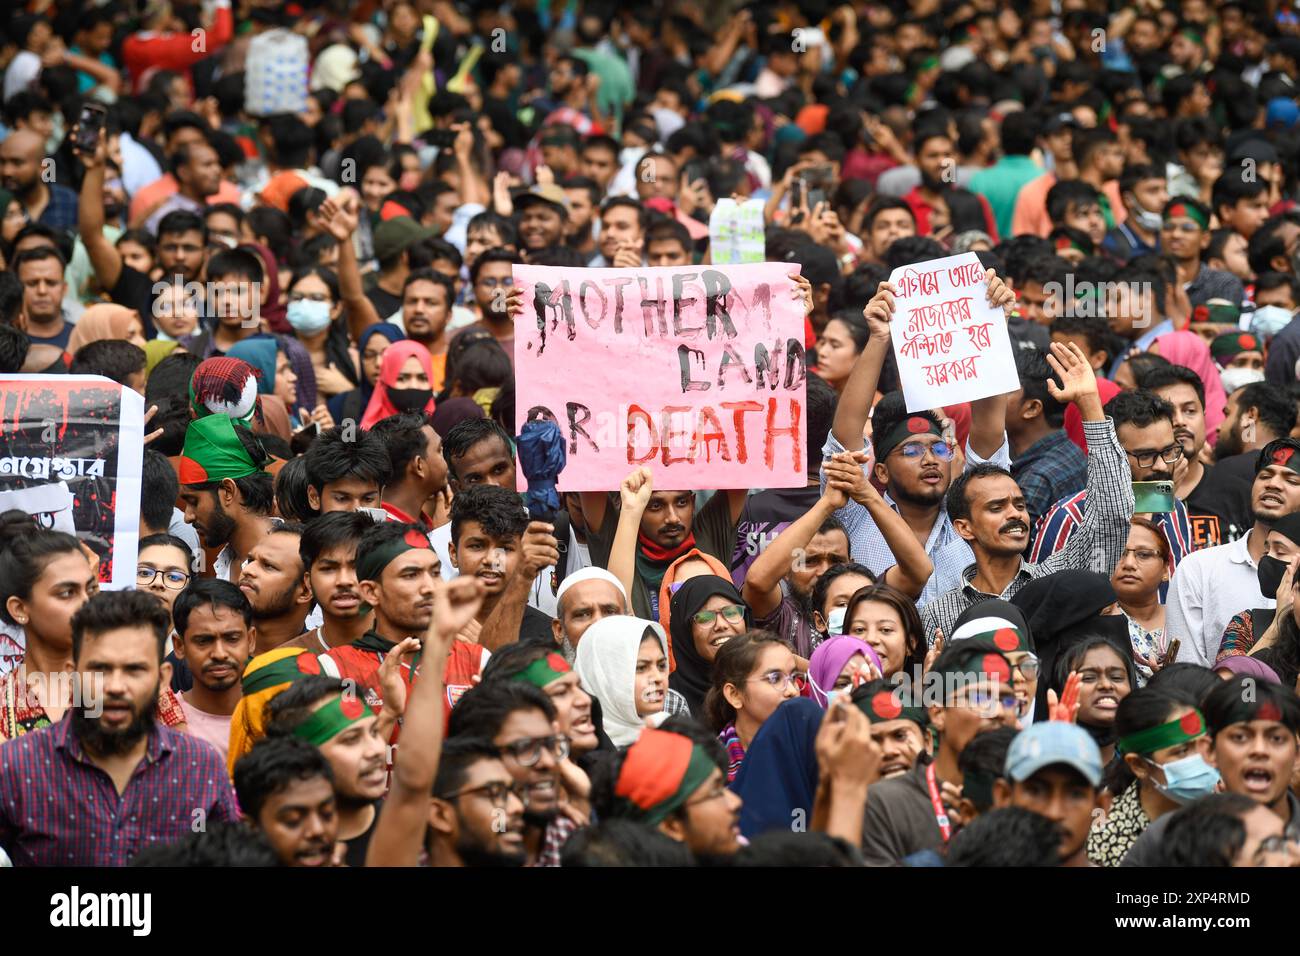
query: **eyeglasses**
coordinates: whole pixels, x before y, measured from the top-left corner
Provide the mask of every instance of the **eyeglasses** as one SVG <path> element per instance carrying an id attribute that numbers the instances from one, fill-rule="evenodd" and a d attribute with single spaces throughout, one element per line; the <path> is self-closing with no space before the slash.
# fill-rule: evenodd
<path id="1" fill-rule="evenodd" d="M 513 276 L 506 276 L 504 277 L 482 277 L 477 281 L 486 288 L 495 288 L 499 286 L 508 287 L 513 287 Z"/>
<path id="2" fill-rule="evenodd" d="M 763 681 L 775 688 L 783 689 L 793 685 L 797 690 L 802 691 L 803 682 L 798 672 L 784 673 L 778 670 L 773 670 L 765 673 L 756 678 L 751 678 L 748 682 Z"/>
<path id="3" fill-rule="evenodd" d="M 1152 467 L 1158 458 L 1167 464 L 1173 464 L 1180 460 L 1184 454 L 1183 446 L 1177 442 L 1165 448 L 1157 451 L 1144 450 L 1136 452 L 1131 452 L 1126 450 L 1126 454 L 1135 459 L 1140 467 L 1145 468 Z"/>
<path id="4" fill-rule="evenodd" d="M 568 757 L 571 749 L 571 741 L 565 734 L 543 737 L 521 739 L 497 748 L 502 756 L 510 754 L 520 766 L 526 768 L 534 766 L 539 762 L 543 747 L 550 751 L 557 761 L 561 761 Z"/>
<path id="5" fill-rule="evenodd" d="M 1012 670 L 1019 670 L 1025 679 L 1034 679 L 1040 673 L 1040 662 L 1038 657 L 1032 653 L 1028 653 L 1017 663 L 1011 663 Z"/>
<path id="6" fill-rule="evenodd" d="M 506 809 L 508 795 L 514 795 L 526 808 L 529 802 L 528 795 L 528 787 L 523 784 L 517 784 L 509 785 L 500 781 L 495 781 L 478 787 L 469 788 L 449 794 L 442 795 L 441 799 L 452 800 L 474 794 L 484 794 L 496 809 Z"/>
<path id="7" fill-rule="evenodd" d="M 743 605 L 729 604 L 717 611 L 711 610 L 701 610 L 692 616 L 692 621 L 701 626 L 713 625 L 720 613 L 725 620 L 733 622 L 743 620 L 745 609 Z"/>
<path id="8" fill-rule="evenodd" d="M 707 793 L 700 797 L 693 799 L 687 801 L 683 806 L 692 806 L 720 798 L 726 796 L 728 789 L 725 780 L 719 780 L 717 784 Z"/>
<path id="9" fill-rule="evenodd" d="M 1161 553 L 1155 550 L 1138 548 L 1125 548 L 1121 554 L 1121 562 L 1126 559 L 1131 555 L 1138 562 L 1144 564 L 1163 559 Z"/>
<path id="10" fill-rule="evenodd" d="M 189 574 L 180 571 L 172 570 L 165 571 L 147 566 L 142 565 L 137 567 L 137 585 L 141 587 L 151 586 L 156 578 L 161 574 L 165 588 L 173 590 L 180 590 L 185 587 L 190 578 Z"/>
<path id="11" fill-rule="evenodd" d="M 1165 222 L 1162 227 L 1164 232 L 1181 232 L 1190 234 L 1200 232 L 1202 227 L 1194 222 L 1185 222 L 1179 223 L 1169 222 Z"/>
<path id="12" fill-rule="evenodd" d="M 947 442 L 943 440 L 928 444 L 920 442 L 911 442 L 901 445 L 897 450 L 905 458 L 915 460 L 922 459 L 928 451 L 939 461 L 950 461 L 954 455 L 954 448 Z"/>
<path id="13" fill-rule="evenodd" d="M 991 718 L 996 717 L 1003 712 L 1018 712 L 1018 701 L 1014 694 L 1010 692 L 997 694 L 985 691 L 974 690 L 967 693 L 964 697 L 954 698 L 952 706 L 975 711 L 981 718 Z"/>

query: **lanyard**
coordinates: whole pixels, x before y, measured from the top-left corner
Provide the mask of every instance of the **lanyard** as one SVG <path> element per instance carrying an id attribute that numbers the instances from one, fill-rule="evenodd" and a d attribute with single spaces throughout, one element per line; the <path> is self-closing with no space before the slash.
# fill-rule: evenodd
<path id="1" fill-rule="evenodd" d="M 938 785 L 936 779 L 935 765 L 931 763 L 926 766 L 926 782 L 930 800 L 942 838 L 945 843 L 949 841 L 952 831 L 949 819 L 941 799 Z"/>

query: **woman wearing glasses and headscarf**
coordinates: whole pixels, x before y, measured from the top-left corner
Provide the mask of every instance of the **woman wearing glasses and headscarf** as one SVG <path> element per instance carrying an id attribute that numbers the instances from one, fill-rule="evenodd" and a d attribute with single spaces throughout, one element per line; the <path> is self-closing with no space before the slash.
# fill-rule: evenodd
<path id="1" fill-rule="evenodd" d="M 751 614 L 731 580 L 713 575 L 702 575 L 688 580 L 672 595 L 670 625 L 671 648 L 675 667 L 670 675 L 670 687 L 682 696 L 693 715 L 702 714 L 705 697 L 712 684 L 712 666 L 719 649 L 729 640 L 745 633 L 752 624 Z"/>

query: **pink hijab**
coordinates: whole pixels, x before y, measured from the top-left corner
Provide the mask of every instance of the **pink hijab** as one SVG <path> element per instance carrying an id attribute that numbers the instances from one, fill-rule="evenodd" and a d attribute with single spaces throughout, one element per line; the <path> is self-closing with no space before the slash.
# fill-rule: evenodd
<path id="1" fill-rule="evenodd" d="M 1213 360 L 1208 346 L 1200 336 L 1190 331 L 1177 331 L 1160 336 L 1155 341 L 1156 350 L 1160 356 L 1175 364 L 1191 369 L 1199 376 L 1204 386 L 1205 398 L 1205 418 L 1207 441 L 1212 447 L 1217 440 L 1217 426 L 1223 421 L 1226 393 L 1222 385 L 1218 368 Z"/>
<path id="2" fill-rule="evenodd" d="M 102 340 L 125 340 L 129 334 L 132 321 L 140 322 L 135 310 L 119 305 L 107 303 L 98 303 L 85 309 L 70 335 L 66 351 L 70 355 L 75 355 L 78 350 L 89 343 Z"/>
<path id="3" fill-rule="evenodd" d="M 432 383 L 433 379 L 431 356 L 424 346 L 410 339 L 391 344 L 383 353 L 378 378 L 361 422 L 361 429 L 369 429 L 377 422 L 396 414 L 400 411 L 388 395 L 388 388 L 396 388 L 396 381 L 404 364 L 412 355 L 418 359 Z M 432 396 L 424 409 L 425 414 L 431 414 L 436 406 Z"/>

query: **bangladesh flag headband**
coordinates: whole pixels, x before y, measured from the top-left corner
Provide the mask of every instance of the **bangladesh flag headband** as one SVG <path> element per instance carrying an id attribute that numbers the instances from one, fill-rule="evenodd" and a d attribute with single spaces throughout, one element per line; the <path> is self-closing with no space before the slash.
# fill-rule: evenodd
<path id="1" fill-rule="evenodd" d="M 182 485 L 196 485 L 228 479 L 238 479 L 257 473 L 261 470 L 241 441 L 230 419 L 222 415 L 211 415 L 191 421 L 187 428 L 178 471 L 179 480 Z"/>
<path id="2" fill-rule="evenodd" d="M 344 694 L 330 701 L 316 710 L 292 731 L 295 736 L 319 747 L 358 721 L 374 716 L 373 711 L 361 700 L 354 696 Z"/>
<path id="3" fill-rule="evenodd" d="M 569 665 L 562 656 L 555 652 L 551 652 L 535 660 L 525 668 L 511 676 L 511 680 L 526 682 L 540 689 L 572 672 Z"/>
<path id="4" fill-rule="evenodd" d="M 1198 224 L 1202 230 L 1208 229 L 1208 221 L 1201 211 L 1195 207 L 1181 202 L 1168 207 L 1164 217 L 1166 223 L 1175 218 L 1189 218 Z"/>
<path id="5" fill-rule="evenodd" d="M 647 728 L 626 752 L 615 789 L 615 796 L 627 817 L 652 826 L 661 822 L 683 805 L 694 791 L 707 779 L 717 766 L 704 750 L 680 734 Z"/>
<path id="6" fill-rule="evenodd" d="M 858 707 L 868 718 L 871 723 L 881 723 L 898 719 L 906 719 L 915 723 L 924 730 L 928 725 L 928 716 L 924 708 L 916 706 L 904 706 L 900 700 L 901 688 L 894 690 L 881 690 L 856 701 Z"/>
<path id="7" fill-rule="evenodd" d="M 1155 727 L 1136 732 L 1118 740 L 1117 745 L 1121 753 L 1147 754 L 1199 738 L 1207 732 L 1202 713 L 1194 709 L 1183 717 Z"/>
<path id="8" fill-rule="evenodd" d="M 1032 652 L 1027 636 L 1020 629 L 1012 626 L 1000 628 L 996 630 L 973 635 L 969 639 L 990 642 L 1000 651 L 1004 654 L 1020 652 Z"/>

